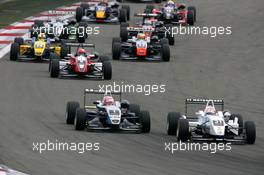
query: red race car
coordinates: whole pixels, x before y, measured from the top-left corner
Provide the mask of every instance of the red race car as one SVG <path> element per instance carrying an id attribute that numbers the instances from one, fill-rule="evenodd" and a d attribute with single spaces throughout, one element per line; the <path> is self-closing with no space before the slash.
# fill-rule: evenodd
<path id="1" fill-rule="evenodd" d="M 71 53 L 72 47 L 77 47 L 75 55 L 70 53 L 63 59 L 59 60 L 55 54 L 51 54 L 50 69 L 49 67 L 50 72 L 50 76 L 54 78 L 59 77 L 78 77 L 97 78 L 101 79 L 110 80 L 112 77 L 112 68 L 111 63 L 108 57 L 104 56 L 99 56 L 98 53 L 94 52 L 89 52 L 84 48 L 93 48 L 94 51 L 95 45 L 93 44 L 84 44 L 68 43 L 66 45 Z"/>

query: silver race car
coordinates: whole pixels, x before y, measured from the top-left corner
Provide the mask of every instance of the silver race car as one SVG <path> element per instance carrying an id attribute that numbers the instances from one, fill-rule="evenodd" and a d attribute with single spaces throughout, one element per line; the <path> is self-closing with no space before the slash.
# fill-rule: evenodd
<path id="1" fill-rule="evenodd" d="M 185 141 L 191 140 L 196 141 L 209 141 L 239 143 L 255 144 L 256 130 L 254 122 L 250 121 L 243 122 L 242 116 L 238 114 L 232 114 L 228 111 L 224 111 L 224 100 L 199 99 L 186 99 L 185 104 L 185 115 L 175 112 L 170 112 L 167 117 L 167 135 L 176 135 L 178 140 Z M 205 105 L 205 109 L 197 111 L 194 116 L 188 115 L 188 105 Z M 221 109 L 217 111 L 215 106 L 221 106 Z"/>
<path id="2" fill-rule="evenodd" d="M 122 100 L 121 96 L 121 92 L 114 92 L 97 90 L 89 89 L 85 89 L 84 94 L 84 106 L 81 108 L 79 102 L 68 102 L 66 109 L 66 124 L 74 124 L 76 130 L 82 130 L 86 129 L 95 130 L 115 130 L 130 131 L 146 133 L 150 133 L 150 116 L 148 111 L 141 111 L 140 106 L 135 104 L 131 104 L 126 100 Z M 90 103 L 87 101 L 90 100 L 91 101 L 93 94 L 102 96 L 102 100 L 97 100 Z M 115 101 L 113 96 L 118 96 L 119 101 Z M 87 96 L 89 93 L 89 99 Z"/>

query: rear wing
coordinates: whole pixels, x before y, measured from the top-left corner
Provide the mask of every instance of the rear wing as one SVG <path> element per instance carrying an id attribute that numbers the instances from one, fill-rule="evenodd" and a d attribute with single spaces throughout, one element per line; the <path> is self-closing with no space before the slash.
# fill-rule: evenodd
<path id="1" fill-rule="evenodd" d="M 106 94 L 111 95 L 118 95 L 119 97 L 119 101 L 123 100 L 122 99 L 122 92 L 120 91 L 112 91 L 102 90 L 88 89 L 84 89 L 84 106 L 87 106 L 85 105 L 86 103 L 86 95 L 89 94 L 94 94 L 103 95 L 105 94 L 108 95 Z"/>
<path id="2" fill-rule="evenodd" d="M 150 13 L 135 13 L 134 16 L 137 17 L 143 17 L 147 18 L 158 17 L 159 15 L 158 14 Z"/>
<path id="3" fill-rule="evenodd" d="M 89 43 L 80 43 L 82 44 L 76 43 L 67 43 L 64 45 L 72 47 L 90 47 L 95 48 L 95 44 Z"/>
<path id="4" fill-rule="evenodd" d="M 189 104 L 195 104 L 206 105 L 208 101 L 212 101 L 213 102 L 215 106 L 221 106 L 221 109 L 223 112 L 224 108 L 224 100 L 222 99 L 206 99 L 200 98 L 198 99 L 194 98 L 196 99 L 192 98 L 189 98 L 185 100 L 185 115 L 187 115 L 187 110 L 189 109 L 187 109 Z"/>
<path id="5" fill-rule="evenodd" d="M 151 32 L 155 31 L 155 29 L 151 27 L 127 27 L 127 31 L 132 32 Z"/>

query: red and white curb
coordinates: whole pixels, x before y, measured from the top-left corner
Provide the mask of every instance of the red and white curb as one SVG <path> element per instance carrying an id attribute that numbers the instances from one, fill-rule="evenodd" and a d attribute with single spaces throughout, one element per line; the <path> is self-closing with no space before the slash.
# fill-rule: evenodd
<path id="1" fill-rule="evenodd" d="M 10 50 L 11 43 L 13 42 L 15 37 L 18 37 L 29 38 L 29 30 L 34 22 L 34 20 L 42 20 L 44 21 L 56 18 L 61 18 L 66 19 L 71 18 L 74 16 L 76 8 L 79 6 L 81 2 L 77 3 L 75 3 L 71 5 L 59 7 L 53 10 L 49 11 L 42 12 L 36 15 L 27 18 L 21 21 L 17 22 L 14 23 L 2 29 L 0 29 L 0 59 L 6 55 Z"/>

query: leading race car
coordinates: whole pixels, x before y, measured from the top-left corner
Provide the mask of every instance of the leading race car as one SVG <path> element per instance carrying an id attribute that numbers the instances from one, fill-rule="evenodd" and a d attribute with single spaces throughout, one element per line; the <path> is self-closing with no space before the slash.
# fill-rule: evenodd
<path id="1" fill-rule="evenodd" d="M 101 22 L 108 23 L 125 22 L 129 20 L 130 20 L 130 8 L 128 5 L 124 5 L 120 6 L 119 2 L 118 2 L 114 0 L 105 0 L 98 2 L 97 0 L 96 2 L 91 4 L 92 1 L 88 2 L 90 3 L 81 4 L 81 6 L 76 9 L 76 18 L 77 22 L 85 21 L 86 22 Z"/>
<path id="2" fill-rule="evenodd" d="M 50 76 L 54 78 L 57 77 L 75 77 L 86 78 L 84 77 L 91 78 L 98 78 L 102 79 L 109 80 L 112 78 L 112 68 L 111 63 L 108 57 L 103 56 L 99 56 L 98 53 L 94 52 L 88 52 L 83 48 L 87 48 L 91 47 L 93 48 L 96 46 L 93 44 L 84 44 L 70 43 L 66 43 L 66 46 L 68 46 L 69 54 L 63 59 L 60 60 L 56 58 L 56 55 L 52 55 L 52 59 L 50 60 L 50 64 L 49 68 L 50 72 Z M 71 54 L 71 47 L 73 47 L 77 48 L 75 54 Z"/>
<path id="3" fill-rule="evenodd" d="M 100 91 L 102 90 L 85 89 L 84 94 L 84 106 L 81 108 L 79 102 L 75 102 L 71 101 L 67 103 L 66 112 L 66 124 L 74 124 L 76 130 L 82 130 L 86 129 L 95 130 L 115 130 L 132 131 L 145 133 L 149 133 L 150 131 L 151 124 L 149 112 L 140 110 L 140 106 L 135 104 L 131 104 L 126 100 L 122 100 L 122 93 L 120 92 Z M 86 101 L 93 97 L 87 97 L 88 94 L 92 96 L 94 94 L 103 96 L 101 100 L 95 101 L 91 104 Z M 118 101 L 114 101 L 114 95 L 118 96 Z"/>
<path id="4" fill-rule="evenodd" d="M 167 135 L 176 135 L 178 140 L 185 141 L 191 140 L 196 141 L 202 141 L 231 142 L 253 144 L 255 143 L 256 135 L 256 130 L 255 125 L 253 121 L 247 121 L 244 123 L 241 114 L 233 114 L 228 111 L 224 110 L 224 100 L 200 99 L 186 99 L 185 104 L 185 115 L 175 112 L 170 112 L 167 117 Z M 194 116 L 190 116 L 187 109 L 189 104 L 200 105 L 205 105 L 205 109 L 197 111 Z M 220 105 L 221 109 L 217 111 L 215 107 Z"/>
<path id="5" fill-rule="evenodd" d="M 20 59 L 25 60 L 41 60 L 41 61 L 45 60 L 49 60 L 50 58 L 51 53 L 53 53 L 57 55 L 58 56 L 63 56 L 64 52 L 62 52 L 62 47 L 63 43 L 58 43 L 53 40 L 49 38 L 46 38 L 45 34 L 42 33 L 38 36 L 37 40 L 34 36 L 32 39 L 28 39 L 24 40 L 23 38 L 16 38 L 14 39 L 14 43 L 11 44 L 10 55 L 10 60 L 12 61 L 16 61 Z"/>
<path id="6" fill-rule="evenodd" d="M 187 8 L 187 5 L 183 3 L 176 3 L 170 0 L 160 9 L 154 9 L 156 8 L 152 5 L 147 5 L 146 10 L 145 8 L 145 13 L 154 13 L 159 14 L 159 18 L 158 19 L 165 22 L 166 23 L 172 24 L 189 25 L 194 25 L 194 24 L 196 21 L 196 7 L 192 6 L 188 6 Z"/>
<path id="7" fill-rule="evenodd" d="M 168 62 L 170 59 L 170 53 L 169 42 L 167 38 L 162 38 L 160 41 L 157 37 L 154 41 L 151 35 L 154 30 L 153 28 L 131 27 L 127 27 L 127 31 L 131 32 L 133 31 L 137 32 L 137 35 L 127 39 L 128 40 L 124 42 L 123 43 L 121 38 L 113 38 L 112 45 L 112 53 L 113 59 L 117 60 L 121 59 L 130 60 L 143 60 L 160 61 L 164 61 Z"/>

